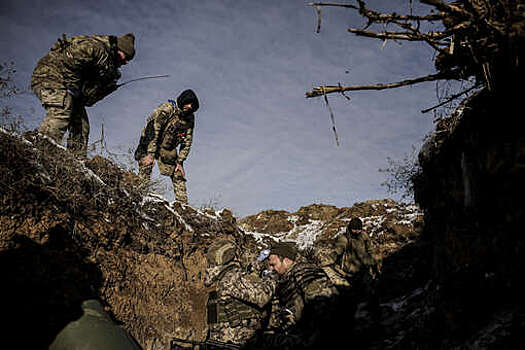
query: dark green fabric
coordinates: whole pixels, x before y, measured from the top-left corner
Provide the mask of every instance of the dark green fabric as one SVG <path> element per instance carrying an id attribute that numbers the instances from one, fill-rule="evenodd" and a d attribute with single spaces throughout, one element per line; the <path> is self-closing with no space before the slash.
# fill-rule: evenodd
<path id="1" fill-rule="evenodd" d="M 99 301 L 93 299 L 82 302 L 83 315 L 77 320 L 69 323 L 57 336 L 49 348 L 51 350 L 141 350 L 141 348 L 125 330 L 114 323 L 104 311 Z"/>

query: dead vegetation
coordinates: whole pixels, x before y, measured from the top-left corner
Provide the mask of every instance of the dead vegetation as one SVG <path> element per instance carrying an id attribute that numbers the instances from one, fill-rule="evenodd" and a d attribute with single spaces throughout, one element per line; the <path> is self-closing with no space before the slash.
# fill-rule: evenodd
<path id="1" fill-rule="evenodd" d="M 334 85 L 314 87 L 312 91 L 306 92 L 306 97 L 316 97 L 334 93 L 363 90 L 380 90 L 417 84 L 423 82 L 443 80 L 467 80 L 473 77 L 475 82 L 465 90 L 455 93 L 447 98 L 453 100 L 466 94 L 475 88 L 485 87 L 490 90 L 498 88 L 516 73 L 522 70 L 521 65 L 524 56 L 523 45 L 525 34 L 525 3 L 521 0 L 461 0 L 450 2 L 438 0 L 420 0 L 420 4 L 427 5 L 428 11 L 420 15 L 413 14 L 412 0 L 409 4 L 410 12 L 406 14 L 377 12 L 367 7 L 366 2 L 362 0 L 356 0 L 351 4 L 313 2 L 308 4 L 316 8 L 318 17 L 317 32 L 321 30 L 321 16 L 323 7 L 337 7 L 357 11 L 367 21 L 363 28 L 347 28 L 348 32 L 360 36 L 386 41 L 390 40 L 398 42 L 408 41 L 415 42 L 422 42 L 430 46 L 436 52 L 435 65 L 437 72 L 421 77 L 417 77 L 397 82 L 365 85 L 343 85 L 339 83 Z"/>
<path id="2" fill-rule="evenodd" d="M 5 316 L 16 321 L 5 331 L 16 337 L 22 348 L 47 348 L 54 337 L 69 321 L 78 318 L 82 301 L 89 298 L 99 298 L 114 317 L 147 349 L 166 348 L 171 337 L 203 339 L 205 335 L 205 299 L 207 294 L 202 285 L 205 263 L 204 255 L 206 248 L 217 236 L 234 238 L 242 246 L 246 238 L 241 236 L 229 211 L 203 212 L 177 202 L 170 203 L 159 196 L 147 194 L 136 186 L 138 180 L 134 173 L 123 171 L 103 157 L 97 157 L 85 162 L 78 161 L 68 151 L 46 138 L 35 133 L 26 134 L 24 139 L 4 131 L 0 132 L 0 257 L 4 300 L 10 300 Z M 32 337 L 23 337 L 18 325 L 33 320 L 28 324 Z"/>

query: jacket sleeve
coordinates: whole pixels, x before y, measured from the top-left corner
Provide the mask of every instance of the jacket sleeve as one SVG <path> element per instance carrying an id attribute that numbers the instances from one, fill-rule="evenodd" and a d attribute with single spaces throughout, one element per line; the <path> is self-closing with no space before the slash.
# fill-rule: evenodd
<path id="1" fill-rule="evenodd" d="M 181 142 L 181 143 L 178 156 L 178 161 L 179 163 L 183 163 L 187 158 L 190 151 L 193 139 L 193 127 L 188 129 L 187 128 L 186 134 L 183 138 Z"/>
<path id="2" fill-rule="evenodd" d="M 245 273 L 236 273 L 238 274 L 234 278 L 236 283 L 232 283 L 232 287 L 228 293 L 231 297 L 246 301 L 258 305 L 261 309 L 270 302 L 275 292 L 276 282 L 270 278 L 260 278 L 260 277 Z"/>
<path id="3" fill-rule="evenodd" d="M 146 125 L 144 132 L 148 133 L 150 141 L 149 142 L 146 149 L 147 153 L 151 155 L 156 156 L 161 140 L 162 128 L 166 121 L 169 116 L 169 112 L 164 103 L 154 110 L 148 119 Z"/>
<path id="4" fill-rule="evenodd" d="M 82 87 L 83 80 L 97 80 L 107 82 L 120 78 L 120 74 L 114 69 L 115 65 L 109 51 L 103 43 L 93 40 L 85 40 L 69 46 L 65 49 L 63 56 L 63 62 L 66 69 L 63 73 L 65 79 L 71 87 L 80 90 Z"/>
<path id="5" fill-rule="evenodd" d="M 366 264 L 368 266 L 372 266 L 376 264 L 377 263 L 376 259 L 374 255 L 374 248 L 371 241 L 368 236 L 366 236 L 365 243 L 366 252 L 368 257 Z M 366 233 L 363 234 L 367 235 Z"/>
<path id="6" fill-rule="evenodd" d="M 346 248 L 347 244 L 347 238 L 343 235 L 345 234 L 341 234 L 337 239 L 335 243 L 335 250 L 336 256 L 339 256 L 343 254 Z"/>
<path id="7" fill-rule="evenodd" d="M 86 105 L 90 106 L 107 96 L 117 88 L 117 82 L 121 75 L 116 66 L 112 55 L 109 48 L 102 43 L 94 40 L 84 40 L 84 41 L 68 46 L 63 55 L 64 70 L 63 77 L 70 89 L 77 91 L 82 93 Z"/>

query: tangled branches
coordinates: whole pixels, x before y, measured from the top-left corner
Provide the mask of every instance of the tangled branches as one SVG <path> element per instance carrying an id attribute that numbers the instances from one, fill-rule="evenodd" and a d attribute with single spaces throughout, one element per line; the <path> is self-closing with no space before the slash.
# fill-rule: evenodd
<path id="1" fill-rule="evenodd" d="M 364 28 L 349 28 L 348 32 L 360 36 L 382 40 L 413 41 L 426 43 L 436 51 L 435 65 L 437 73 L 393 83 L 368 85 L 343 86 L 337 85 L 316 87 L 305 94 L 308 98 L 321 96 L 329 93 L 362 90 L 379 90 L 416 84 L 424 81 L 443 80 L 465 80 L 474 76 L 477 86 L 485 86 L 489 89 L 493 90 L 503 86 L 506 79 L 524 74 L 519 62 L 524 56 L 523 42 L 525 35 L 525 0 L 462 0 L 450 2 L 439 0 L 420 0 L 420 3 L 431 6 L 428 13 L 423 15 L 382 13 L 369 9 L 363 0 L 355 0 L 355 4 L 319 3 L 308 4 L 316 8 L 318 16 L 318 32 L 321 25 L 321 9 L 328 6 L 346 8 L 357 11 L 367 22 Z M 436 26 L 436 20 L 442 24 L 441 30 L 424 30 L 432 25 Z M 382 24 L 384 31 L 376 31 L 369 29 L 375 24 Z"/>

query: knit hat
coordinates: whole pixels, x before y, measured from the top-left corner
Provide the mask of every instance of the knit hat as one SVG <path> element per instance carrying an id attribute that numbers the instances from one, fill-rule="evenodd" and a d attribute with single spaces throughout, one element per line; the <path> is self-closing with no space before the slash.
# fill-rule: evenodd
<path id="1" fill-rule="evenodd" d="M 135 53 L 134 43 L 135 39 L 135 37 L 133 33 L 128 33 L 126 34 L 121 36 L 117 38 L 117 45 L 118 49 L 125 53 L 128 60 L 130 60 L 134 57 Z"/>
<path id="2" fill-rule="evenodd" d="M 357 217 L 351 219 L 347 227 L 347 232 L 350 232 L 351 229 L 357 230 L 361 230 L 363 228 L 363 224 L 361 219 Z"/>
<path id="3" fill-rule="evenodd" d="M 288 258 L 291 260 L 295 260 L 297 256 L 298 252 L 296 247 L 294 243 L 292 242 L 279 242 L 270 249 L 270 255 L 277 255 L 284 258 Z"/>

